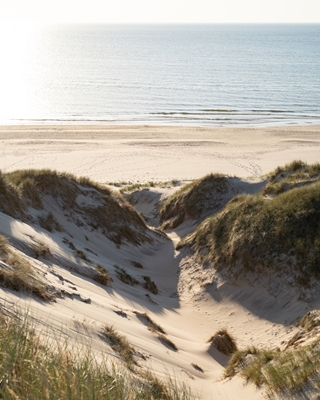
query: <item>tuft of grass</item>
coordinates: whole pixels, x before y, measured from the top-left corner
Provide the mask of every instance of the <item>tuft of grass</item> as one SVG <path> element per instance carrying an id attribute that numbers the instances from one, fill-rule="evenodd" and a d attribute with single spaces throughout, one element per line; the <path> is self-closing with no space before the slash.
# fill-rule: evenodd
<path id="1" fill-rule="evenodd" d="M 21 258 L 17 254 L 7 251 L 5 255 L 2 259 L 4 263 L 6 263 L 8 267 L 0 268 L 0 286 L 16 291 L 33 295 L 45 301 L 50 301 L 54 299 L 54 295 L 50 292 L 48 287 L 36 275 L 31 265 L 26 260 Z"/>
<path id="2" fill-rule="evenodd" d="M 151 326 L 149 326 L 148 329 L 151 332 L 157 335 L 159 339 L 162 343 L 170 348 L 175 351 L 178 351 L 178 349 L 176 345 L 166 336 L 158 332 L 159 331 L 155 329 Z"/>
<path id="3" fill-rule="evenodd" d="M 139 281 L 134 278 L 129 274 L 127 272 L 125 269 L 116 265 L 114 265 L 116 272 L 117 277 L 124 283 L 128 285 L 133 286 L 139 284 Z"/>
<path id="4" fill-rule="evenodd" d="M 7 176 L 0 171 L 0 211 L 14 218 L 25 219 L 25 212 L 26 206 L 17 187 L 11 183 Z"/>
<path id="5" fill-rule="evenodd" d="M 143 265 L 139 262 L 135 261 L 131 261 L 131 265 L 132 265 L 136 268 L 143 269 Z"/>
<path id="6" fill-rule="evenodd" d="M 110 342 L 111 347 L 114 351 L 120 355 L 122 359 L 126 362 L 126 364 L 130 366 L 135 363 L 134 356 L 135 350 L 124 336 L 120 334 L 115 330 L 113 326 L 109 325 L 106 325 L 103 330 L 103 334 Z"/>
<path id="7" fill-rule="evenodd" d="M 144 281 L 143 286 L 144 288 L 148 290 L 152 293 L 154 294 L 158 294 L 159 292 L 159 291 L 155 283 L 147 276 L 143 276 Z"/>
<path id="8" fill-rule="evenodd" d="M 90 261 L 87 257 L 85 253 L 81 250 L 76 250 L 76 255 L 81 259 L 85 261 L 91 262 Z"/>
<path id="9" fill-rule="evenodd" d="M 7 254 L 8 250 L 8 241 L 6 237 L 0 234 L 0 257 L 6 254 Z"/>
<path id="10" fill-rule="evenodd" d="M 113 280 L 108 271 L 103 267 L 97 264 L 95 264 L 96 272 L 97 270 L 97 275 L 95 275 L 93 279 L 99 283 L 103 285 L 107 285 L 111 282 L 113 281 Z"/>
<path id="11" fill-rule="evenodd" d="M 31 247 L 34 253 L 36 258 L 42 258 L 47 259 L 51 256 L 51 252 L 49 248 L 46 244 L 42 243 L 38 242 L 40 243 L 33 244 Z"/>
<path id="12" fill-rule="evenodd" d="M 194 363 L 191 363 L 191 364 L 193 367 L 194 368 L 198 371 L 204 373 L 204 371 L 201 367 Z"/>
<path id="13" fill-rule="evenodd" d="M 207 342 L 212 344 L 218 351 L 228 356 L 234 353 L 238 350 L 236 342 L 233 336 L 225 329 L 221 329 L 215 333 Z"/>
<path id="14" fill-rule="evenodd" d="M 162 327 L 153 320 L 151 318 L 147 313 L 141 313 L 137 311 L 133 312 L 138 316 L 138 318 L 146 322 L 148 325 L 150 327 L 162 334 L 166 334 L 166 333 Z"/>
<path id="15" fill-rule="evenodd" d="M 39 225 L 43 228 L 50 232 L 57 231 L 62 231 L 62 227 L 61 226 L 57 221 L 52 212 L 50 212 L 45 216 L 40 216 L 38 217 Z"/>

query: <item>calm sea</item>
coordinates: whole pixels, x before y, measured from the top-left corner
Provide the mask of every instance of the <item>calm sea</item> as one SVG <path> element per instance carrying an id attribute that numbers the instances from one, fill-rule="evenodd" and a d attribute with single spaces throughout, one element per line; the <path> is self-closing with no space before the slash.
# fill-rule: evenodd
<path id="1" fill-rule="evenodd" d="M 1 53 L 0 74 L 0 124 L 87 123 L 136 123 L 182 125 L 279 125 L 320 123 L 320 25 L 165 25 L 147 26 L 91 25 L 13 26 L 5 25 L 0 27 L 0 49 Z"/>

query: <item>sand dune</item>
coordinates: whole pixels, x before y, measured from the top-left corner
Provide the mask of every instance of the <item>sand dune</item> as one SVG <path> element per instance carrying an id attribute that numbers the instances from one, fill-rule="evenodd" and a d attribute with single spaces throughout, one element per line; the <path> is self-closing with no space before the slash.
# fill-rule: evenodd
<path id="1" fill-rule="evenodd" d="M 235 337 L 240 348 L 252 345 L 267 348 L 283 347 L 298 330 L 294 322 L 308 310 L 317 306 L 317 301 L 309 302 L 299 300 L 294 292 L 282 292 L 276 296 L 260 283 L 248 280 L 234 284 L 223 280 L 206 290 L 205 280 L 212 278 L 200 271 L 200 267 L 184 247 L 179 251 L 174 248 L 178 240 L 193 229 L 197 221 L 188 218 L 174 230 L 168 230 L 166 235 L 156 230 L 160 223 L 156 204 L 180 188 L 172 184 L 142 190 L 133 194 L 131 199 L 135 209 L 146 218 L 147 224 L 142 223 L 132 207 L 112 194 L 107 194 L 78 182 L 72 182 L 72 203 L 64 203 L 61 191 L 55 193 L 49 188 L 41 192 L 42 207 L 28 203 L 23 217 L 0 211 L 0 233 L 8 238 L 10 248 L 24 260 L 30 263 L 55 298 L 55 302 L 42 302 L 33 297 L 5 288 L 0 288 L 0 299 L 3 310 L 27 310 L 39 331 L 51 337 L 67 340 L 71 347 L 76 343 L 88 343 L 97 355 L 106 354 L 120 362 L 119 357 L 101 337 L 101 331 L 106 324 L 115 326 L 143 356 L 138 359 L 142 369 L 149 368 L 162 378 L 169 374 L 187 383 L 200 399 L 257 399 L 265 397 L 264 389 L 259 389 L 236 376 L 230 380 L 223 379 L 223 372 L 229 358 L 215 349 L 206 341 L 218 330 L 225 327 Z M 1 127 L 0 132 L 0 168 L 4 173 L 20 169 L 48 168 L 90 178 L 100 183 L 116 182 L 189 181 L 212 172 L 219 172 L 239 177 L 230 179 L 230 185 L 238 185 L 239 190 L 233 189 L 234 194 L 243 192 L 250 193 L 263 187 L 261 175 L 297 158 L 310 163 L 319 161 L 320 139 L 320 127 L 244 128 L 122 127 L 69 126 L 41 127 Z M 124 220 L 108 225 L 96 220 L 90 210 L 105 204 L 104 212 L 108 219 L 115 215 L 115 208 L 111 208 L 111 198 L 126 210 Z M 146 314 L 164 329 L 165 337 L 176 345 L 176 350 L 166 343 L 157 332 L 148 330 L 148 323 L 139 313 Z M 97 265 L 106 269 L 113 281 L 105 285 L 97 282 Z M 52 212 L 58 223 L 50 233 L 40 222 Z M 116 234 L 127 224 L 132 230 L 121 241 Z M 130 283 L 124 281 L 123 270 L 134 280 Z M 150 290 L 145 277 L 155 284 L 157 290 Z M 35 253 L 39 247 L 48 249 L 48 253 Z"/>

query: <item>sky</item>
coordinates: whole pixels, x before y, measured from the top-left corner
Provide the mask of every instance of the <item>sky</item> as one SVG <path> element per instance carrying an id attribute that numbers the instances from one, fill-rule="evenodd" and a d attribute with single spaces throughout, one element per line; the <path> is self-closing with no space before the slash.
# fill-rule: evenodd
<path id="1" fill-rule="evenodd" d="M 0 0 L 0 22 L 63 23 L 282 23 L 320 23 L 320 0 Z"/>

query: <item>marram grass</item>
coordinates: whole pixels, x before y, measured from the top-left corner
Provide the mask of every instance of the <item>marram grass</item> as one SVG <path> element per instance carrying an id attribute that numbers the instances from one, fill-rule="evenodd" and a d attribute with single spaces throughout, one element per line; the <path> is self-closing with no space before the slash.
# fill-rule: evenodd
<path id="1" fill-rule="evenodd" d="M 39 337 L 26 319 L 23 323 L 0 315 L 0 352 L 1 356 L 0 371 L 0 398 L 4 400 L 36 400 L 110 400 L 125 400 L 129 399 L 136 400 L 161 400 L 187 400 L 195 398 L 185 385 L 177 383 L 174 379 L 170 378 L 165 383 L 156 378 L 151 372 L 140 369 L 138 374 L 131 372 L 124 367 L 112 365 L 105 360 L 98 362 L 89 350 L 79 351 L 71 351 L 57 343 L 49 345 L 44 339 Z"/>

